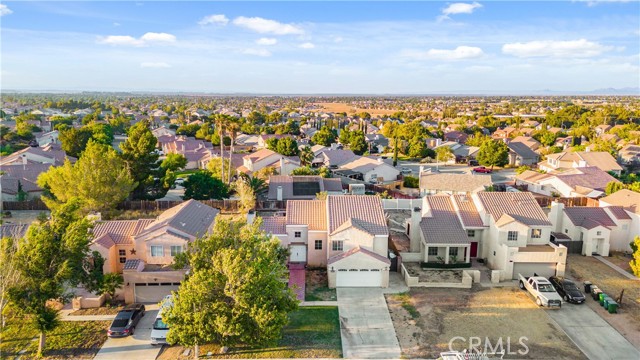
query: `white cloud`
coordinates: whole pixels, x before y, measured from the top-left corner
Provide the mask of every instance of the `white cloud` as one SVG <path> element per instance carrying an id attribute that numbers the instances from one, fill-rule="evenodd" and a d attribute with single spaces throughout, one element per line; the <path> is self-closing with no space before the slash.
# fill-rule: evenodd
<path id="1" fill-rule="evenodd" d="M 233 20 L 233 24 L 252 30 L 259 33 L 269 33 L 277 35 L 304 34 L 304 30 L 297 26 L 290 24 L 284 24 L 274 20 L 271 20 L 258 17 L 249 17 L 240 16 Z"/>
<path id="2" fill-rule="evenodd" d="M 4 4 L 0 4 L 0 16 L 3 16 L 8 15 L 13 13 L 13 11 L 7 7 L 8 6 Z"/>
<path id="3" fill-rule="evenodd" d="M 333 41 L 336 43 L 340 43 L 345 39 L 341 38 L 343 37 L 337 36 L 333 38 Z"/>
<path id="4" fill-rule="evenodd" d="M 301 44 L 297 47 L 304 49 L 311 49 L 315 48 L 315 45 L 313 43 L 307 42 L 302 44 Z"/>
<path id="5" fill-rule="evenodd" d="M 268 57 L 272 55 L 270 51 L 267 50 L 262 48 L 260 49 L 248 48 L 250 49 L 244 49 L 242 53 L 247 55 L 251 55 L 263 57 Z"/>
<path id="6" fill-rule="evenodd" d="M 114 22 L 113 25 L 115 27 L 117 27 L 121 25 L 120 23 L 116 22 Z"/>
<path id="7" fill-rule="evenodd" d="M 143 46 L 148 45 L 151 43 L 172 43 L 176 42 L 176 38 L 174 35 L 166 33 L 158 33 L 148 32 L 143 35 L 138 39 L 131 36 L 125 35 L 112 35 L 104 37 L 98 37 L 97 43 L 112 45 L 131 46 Z"/>
<path id="8" fill-rule="evenodd" d="M 480 47 L 459 46 L 453 50 L 443 49 L 431 49 L 427 51 L 406 50 L 401 53 L 401 56 L 418 60 L 459 60 L 472 59 L 481 57 L 485 54 Z"/>
<path id="9" fill-rule="evenodd" d="M 475 2 L 471 3 L 453 3 L 448 6 L 442 10 L 442 15 L 439 19 L 448 19 L 449 15 L 458 14 L 471 14 L 476 9 L 482 7 L 481 3 Z"/>
<path id="10" fill-rule="evenodd" d="M 605 46 L 596 42 L 587 41 L 586 39 L 578 39 L 580 40 L 560 41 L 554 41 L 550 40 L 540 41 L 534 41 L 523 43 L 508 43 L 503 45 L 502 50 L 503 53 L 523 58 L 532 57 L 584 58 L 597 56 L 602 53 L 614 49 L 610 46 Z"/>
<path id="11" fill-rule="evenodd" d="M 229 23 L 229 19 L 223 14 L 212 14 L 214 15 L 210 15 L 206 16 L 197 23 L 202 26 L 203 26 L 211 24 L 217 25 L 221 25 L 223 26 L 228 24 Z"/>
<path id="12" fill-rule="evenodd" d="M 590 7 L 605 3 L 627 3 L 633 0 L 574 0 L 572 1 L 580 2 L 584 2 Z"/>
<path id="13" fill-rule="evenodd" d="M 141 68 L 169 68 L 172 66 L 171 65 L 165 62 L 142 62 L 140 65 Z"/>
<path id="14" fill-rule="evenodd" d="M 257 40 L 256 39 L 256 44 L 260 45 L 264 45 L 268 46 L 270 45 L 274 45 L 277 43 L 277 39 L 273 38 L 261 38 Z"/>

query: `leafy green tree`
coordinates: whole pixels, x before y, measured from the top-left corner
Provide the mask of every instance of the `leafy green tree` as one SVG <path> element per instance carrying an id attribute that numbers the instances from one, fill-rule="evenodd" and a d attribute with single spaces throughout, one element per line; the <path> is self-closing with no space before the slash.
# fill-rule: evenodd
<path id="1" fill-rule="evenodd" d="M 167 192 L 161 190 L 161 185 L 159 181 L 155 181 L 154 175 L 158 175 L 159 161 L 159 155 L 155 152 L 157 140 L 149 128 L 147 123 L 141 121 L 129 128 L 127 140 L 120 145 L 122 152 L 121 156 L 137 185 L 132 194 L 132 199 L 150 199 L 164 196 Z"/>
<path id="2" fill-rule="evenodd" d="M 114 135 L 112 127 L 108 124 L 98 123 L 92 123 L 94 124 L 86 125 L 87 129 L 91 132 L 91 138 L 96 142 L 107 145 L 111 145 L 114 140 Z"/>
<path id="3" fill-rule="evenodd" d="M 302 166 L 310 166 L 315 156 L 310 146 L 305 146 L 300 149 L 299 155 L 300 161 Z"/>
<path id="4" fill-rule="evenodd" d="M 183 125 L 179 127 L 176 131 L 176 135 L 182 135 L 190 137 L 194 137 L 196 134 L 200 129 L 200 125 L 196 124 L 189 124 L 187 125 Z"/>
<path id="5" fill-rule="evenodd" d="M 68 128 L 60 131 L 59 135 L 59 139 L 61 146 L 62 150 L 66 152 L 67 155 L 77 158 L 79 158 L 82 152 L 83 152 L 92 136 L 92 132 L 88 128 L 84 127 L 79 129 L 73 128 Z"/>
<path id="6" fill-rule="evenodd" d="M 287 323 L 289 313 L 297 309 L 297 300 L 287 285 L 288 272 L 286 267 L 287 251 L 280 246 L 280 241 L 259 230 L 260 220 L 249 225 L 221 220 L 217 222 L 211 236 L 195 240 L 184 253 L 177 257 L 175 265 L 179 267 L 188 266 L 191 274 L 182 282 L 171 307 L 163 315 L 163 319 L 170 327 L 167 339 L 169 343 L 195 347 L 194 356 L 198 357 L 200 344 L 213 343 L 225 346 L 243 345 L 252 346 L 263 346 L 274 344 L 281 336 L 282 329 Z"/>
<path id="7" fill-rule="evenodd" d="M 478 152 L 477 159 L 480 164 L 484 166 L 490 166 L 492 170 L 494 166 L 503 166 L 508 163 L 509 149 L 505 143 L 501 141 L 489 140 L 482 144 Z"/>
<path id="8" fill-rule="evenodd" d="M 164 169 L 175 171 L 181 170 L 185 168 L 187 164 L 187 160 L 182 154 L 174 153 L 169 153 L 166 157 L 162 162 L 160 166 Z"/>
<path id="9" fill-rule="evenodd" d="M 491 137 L 480 132 L 476 132 L 473 136 L 468 137 L 468 138 L 465 143 L 465 145 L 479 147 L 486 141 L 491 139 Z"/>
<path id="10" fill-rule="evenodd" d="M 419 188 L 419 181 L 418 177 L 409 176 L 405 176 L 403 180 L 403 186 L 407 188 Z"/>
<path id="11" fill-rule="evenodd" d="M 297 143 L 293 138 L 289 137 L 284 137 L 280 139 L 275 138 L 271 138 L 267 140 L 267 148 L 280 154 L 286 156 L 296 156 L 299 151 Z"/>
<path id="12" fill-rule="evenodd" d="M 215 178 L 221 179 L 221 162 L 223 162 L 226 169 L 231 169 L 232 174 L 236 174 L 237 170 L 233 165 L 228 158 L 223 159 L 220 157 L 213 157 L 207 165 L 207 169 L 211 174 Z"/>
<path id="13" fill-rule="evenodd" d="M 350 138 L 349 147 L 356 155 L 361 155 L 365 153 L 368 149 L 368 145 L 365 139 L 364 133 L 359 130 L 353 132 Z"/>
<path id="14" fill-rule="evenodd" d="M 441 146 L 435 149 L 436 154 L 436 158 L 438 162 L 442 162 L 446 163 L 450 161 L 451 160 L 455 159 L 455 156 L 452 150 L 449 146 Z"/>
<path id="15" fill-rule="evenodd" d="M 100 286 L 99 290 L 96 292 L 100 295 L 105 294 L 109 295 L 109 302 L 112 303 L 115 296 L 116 291 L 121 288 L 124 284 L 124 280 L 122 274 L 116 273 L 108 273 L 103 276 Z"/>
<path id="16" fill-rule="evenodd" d="M 525 165 L 518 167 L 515 171 L 517 175 L 524 173 L 526 171 L 532 169 L 529 166 Z"/>
<path id="17" fill-rule="evenodd" d="M 612 181 L 606 184 L 605 193 L 608 195 L 612 194 L 616 192 L 625 188 L 625 185 L 622 183 L 618 181 Z"/>
<path id="18" fill-rule="evenodd" d="M 303 166 L 305 167 L 301 167 L 294 169 L 291 173 L 291 175 L 301 176 L 304 175 L 318 175 L 324 178 L 328 178 L 332 176 L 328 168 L 324 167 L 318 168 L 312 168 L 308 166 Z"/>
<path id="19" fill-rule="evenodd" d="M 183 197 L 186 200 L 190 199 L 201 200 L 207 200 L 211 199 L 220 200 L 228 197 L 228 187 L 221 179 L 213 177 L 209 171 L 197 171 L 189 176 L 184 182 L 185 193 Z"/>
<path id="20" fill-rule="evenodd" d="M 335 143 L 336 135 L 334 131 L 325 126 L 324 126 L 312 136 L 313 143 L 328 147 Z"/>
<path id="21" fill-rule="evenodd" d="M 339 140 L 340 143 L 346 146 L 349 145 L 349 144 L 351 140 L 351 136 L 352 132 L 347 128 L 345 128 L 340 131 Z"/>
<path id="22" fill-rule="evenodd" d="M 131 123 L 130 118 L 127 117 L 122 115 L 119 115 L 113 118 L 112 118 L 108 121 L 112 128 L 114 133 L 121 134 L 125 134 Z"/>
<path id="23" fill-rule="evenodd" d="M 633 250 L 632 259 L 629 264 L 633 272 L 636 276 L 640 277 L 640 236 L 635 236 L 634 241 L 629 245 L 631 246 Z"/>
<path id="24" fill-rule="evenodd" d="M 55 329 L 59 325 L 58 311 L 50 305 L 50 300 L 69 300 L 71 295 L 65 291 L 69 285 L 78 285 L 77 270 L 81 268 L 84 260 L 89 254 L 90 232 L 91 225 L 89 221 L 75 216 L 77 212 L 77 202 L 72 202 L 53 212 L 51 220 L 41 223 L 35 223 L 31 225 L 24 239 L 20 239 L 16 256 L 17 270 L 21 279 L 19 284 L 9 289 L 9 299 L 14 305 L 33 319 L 34 324 L 40 333 L 40 339 L 38 345 L 38 357 L 42 356 L 46 341 L 46 333 Z"/>
<path id="25" fill-rule="evenodd" d="M 16 255 L 18 248 L 19 235 L 16 233 L 11 234 L 7 229 L 3 229 L 4 237 L 0 238 L 0 266 L 0 293 L 0 332 L 4 331 L 5 323 L 5 310 L 9 304 L 9 289 L 16 287 L 18 287 L 22 280 L 18 268 Z"/>
<path id="26" fill-rule="evenodd" d="M 241 178 L 238 178 L 234 184 L 235 190 L 239 198 L 239 208 L 240 212 L 245 213 L 254 208 L 256 204 L 256 194 L 251 186 Z M 261 180 L 260 178 L 256 180 Z"/>
<path id="27" fill-rule="evenodd" d="M 136 185 L 125 164 L 114 149 L 109 146 L 90 141 L 81 158 L 73 165 L 67 160 L 62 166 L 49 168 L 47 172 L 42 173 L 38 178 L 38 185 L 47 190 L 42 199 L 50 209 L 55 209 L 75 198 L 82 202 L 81 210 L 85 213 L 92 211 L 99 211 L 108 212 L 114 210 L 117 204 L 127 198 Z"/>

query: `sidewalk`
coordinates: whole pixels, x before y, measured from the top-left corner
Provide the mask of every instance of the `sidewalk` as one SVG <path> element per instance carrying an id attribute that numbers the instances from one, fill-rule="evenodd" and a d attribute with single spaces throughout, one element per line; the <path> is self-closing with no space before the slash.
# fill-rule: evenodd
<path id="1" fill-rule="evenodd" d="M 594 258 L 598 259 L 598 260 L 607 265 L 614 270 L 624 276 L 631 280 L 633 280 L 640 281 L 640 278 L 637 277 L 629 273 L 618 266 L 614 264 L 600 256 L 594 256 Z"/>

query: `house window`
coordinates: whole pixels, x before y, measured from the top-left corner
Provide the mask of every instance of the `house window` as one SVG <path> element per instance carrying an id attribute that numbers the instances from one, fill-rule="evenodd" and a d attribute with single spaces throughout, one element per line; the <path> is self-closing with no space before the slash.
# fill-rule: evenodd
<path id="1" fill-rule="evenodd" d="M 322 240 L 315 240 L 315 250 L 322 250 Z"/>
<path id="2" fill-rule="evenodd" d="M 154 257 L 160 257 L 164 256 L 163 246 L 151 246 L 151 256 Z"/>
<path id="3" fill-rule="evenodd" d="M 449 251 L 449 256 L 458 256 L 458 248 L 450 248 Z"/>
<path id="4" fill-rule="evenodd" d="M 119 252 L 119 256 L 126 256 L 126 250 L 122 249 L 120 249 Z"/>
<path id="5" fill-rule="evenodd" d="M 301 233 L 300 231 L 296 231 L 295 233 L 294 231 L 294 237 L 297 238 L 301 238 Z"/>
<path id="6" fill-rule="evenodd" d="M 597 234 L 598 236 L 603 234 L 602 233 L 601 231 L 597 231 Z"/>
<path id="7" fill-rule="evenodd" d="M 509 231 L 508 234 L 507 240 L 510 241 L 517 241 L 518 239 L 518 232 L 516 231 Z"/>
<path id="8" fill-rule="evenodd" d="M 183 252 L 183 247 L 181 246 L 171 246 L 170 248 L 170 252 L 171 256 L 175 256 Z"/>
<path id="9" fill-rule="evenodd" d="M 536 239 L 541 238 L 541 229 L 531 229 L 531 238 L 535 238 Z"/>
<path id="10" fill-rule="evenodd" d="M 428 255 L 431 256 L 437 256 L 438 254 L 438 248 L 436 247 L 429 247 L 428 250 Z"/>
<path id="11" fill-rule="evenodd" d="M 119 263 L 123 264 L 126 263 L 126 257 L 120 257 L 119 259 Z"/>
<path id="12" fill-rule="evenodd" d="M 343 251 L 344 240 L 334 240 L 332 243 L 332 250 L 335 251 Z"/>
<path id="13" fill-rule="evenodd" d="M 475 237 L 475 230 L 467 230 L 467 236 L 470 237 Z"/>

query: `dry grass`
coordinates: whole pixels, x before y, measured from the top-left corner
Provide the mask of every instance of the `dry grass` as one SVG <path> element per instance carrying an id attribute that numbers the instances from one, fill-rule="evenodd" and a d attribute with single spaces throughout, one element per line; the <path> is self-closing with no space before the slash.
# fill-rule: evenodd
<path id="1" fill-rule="evenodd" d="M 318 269 L 309 269 L 306 271 L 305 286 L 305 301 L 333 301 L 337 300 L 336 290 L 328 288 L 327 268 L 320 268 Z"/>
<path id="2" fill-rule="evenodd" d="M 567 262 L 567 274 L 581 282 L 586 280 L 590 281 L 612 297 L 616 299 L 624 288 L 623 304 L 616 315 L 612 315 L 601 313 L 601 316 L 637 346 L 640 346 L 640 337 L 636 334 L 640 334 L 640 281 L 633 280 L 626 278 L 605 264 L 592 257 L 587 257 L 575 254 L 569 254 Z"/>
<path id="3" fill-rule="evenodd" d="M 422 289 L 414 288 L 409 292 L 410 300 L 388 296 L 387 300 L 404 356 L 433 358 L 438 356 L 440 352 L 449 351 L 449 341 L 457 336 L 464 337 L 467 341 L 459 340 L 453 343 L 455 351 L 469 347 L 469 337 L 480 337 L 484 348 L 486 338 L 494 347 L 502 337 L 505 345 L 509 336 L 512 352 L 523 348 L 517 343 L 520 337 L 527 337 L 526 344 L 529 348 L 529 354 L 517 356 L 524 359 L 570 359 L 583 358 L 582 354 L 562 331 L 557 328 L 544 310 L 535 305 L 525 292 L 515 288 L 473 289 Z M 420 314 L 418 318 L 409 313 L 403 304 L 411 303 Z"/>
<path id="4" fill-rule="evenodd" d="M 399 110 L 379 109 L 367 109 L 354 107 L 346 103 L 315 103 L 314 105 L 321 107 L 324 111 L 337 113 L 342 112 L 352 115 L 356 113 L 367 112 L 372 116 L 391 115 Z"/>
<path id="5" fill-rule="evenodd" d="M 119 311 L 123 309 L 124 306 L 120 305 L 115 306 L 107 306 L 95 308 L 80 309 L 70 313 L 70 316 L 93 315 L 116 315 Z"/>

